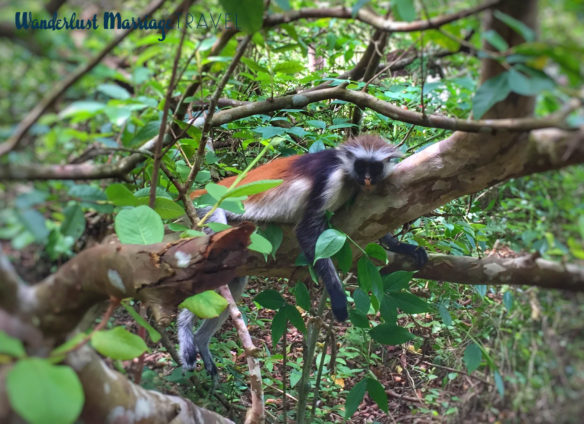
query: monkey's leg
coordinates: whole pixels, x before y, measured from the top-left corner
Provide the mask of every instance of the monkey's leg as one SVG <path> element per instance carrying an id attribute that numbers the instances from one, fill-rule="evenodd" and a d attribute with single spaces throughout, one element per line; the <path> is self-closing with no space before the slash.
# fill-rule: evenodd
<path id="1" fill-rule="evenodd" d="M 317 260 L 314 266 L 314 268 L 318 276 L 321 278 L 330 297 L 332 310 L 335 317 L 338 321 L 342 321 L 346 320 L 348 316 L 347 309 L 347 301 L 345 293 L 331 258 Z M 319 236 L 326 228 L 326 222 L 323 215 L 320 216 L 311 214 L 306 214 L 297 226 L 296 233 L 299 244 L 309 263 L 312 264 L 315 256 L 315 248 L 316 242 Z"/>
<path id="2" fill-rule="evenodd" d="M 388 250 L 396 253 L 406 255 L 413 259 L 416 267 L 421 268 L 427 263 L 428 259 L 427 253 L 423 247 L 401 242 L 395 238 L 392 234 L 388 233 L 379 240 L 380 244 Z"/>
<path id="3" fill-rule="evenodd" d="M 185 308 L 179 313 L 178 324 L 178 332 L 180 348 L 180 355 L 183 368 L 187 370 L 191 370 L 195 368 L 197 355 L 201 355 L 206 371 L 214 378 L 217 376 L 218 372 L 211 353 L 209 349 L 209 343 L 210 339 L 221 326 L 229 314 L 228 310 L 223 311 L 219 317 L 211 319 L 205 319 L 194 335 L 192 331 L 194 315 Z M 230 290 L 235 301 L 239 300 L 247 282 L 247 277 L 240 277 L 232 280 L 229 284 Z"/>

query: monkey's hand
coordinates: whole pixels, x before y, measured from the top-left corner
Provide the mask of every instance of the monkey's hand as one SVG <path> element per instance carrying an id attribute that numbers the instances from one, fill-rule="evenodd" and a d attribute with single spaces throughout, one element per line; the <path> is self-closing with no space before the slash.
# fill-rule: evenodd
<path id="1" fill-rule="evenodd" d="M 413 260 L 416 267 L 421 269 L 428 261 L 428 257 L 426 252 L 423 247 L 410 244 L 398 241 L 394 236 L 388 233 L 379 240 L 380 244 L 389 251 L 409 256 Z"/>

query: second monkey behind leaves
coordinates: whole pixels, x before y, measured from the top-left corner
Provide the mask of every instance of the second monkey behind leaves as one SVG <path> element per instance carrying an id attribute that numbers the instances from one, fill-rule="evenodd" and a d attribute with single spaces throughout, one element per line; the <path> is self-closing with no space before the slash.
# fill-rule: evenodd
<path id="1" fill-rule="evenodd" d="M 327 227 L 325 212 L 337 210 L 360 190 L 369 190 L 389 176 L 394 165 L 394 160 L 403 156 L 397 148 L 376 135 L 363 135 L 348 140 L 336 148 L 309 154 L 278 158 L 249 172 L 240 184 L 267 179 L 282 179 L 283 183 L 277 187 L 249 197 L 244 202 L 245 212 L 240 215 L 221 210 L 219 220 L 226 219 L 230 221 L 245 220 L 260 222 L 297 224 L 296 235 L 300 246 L 309 263 L 313 263 L 315 255 L 315 246 L 319 236 Z M 194 340 L 188 340 L 192 323 L 192 317 L 183 312 L 179 321 L 184 337 L 179 334 L 183 364 L 188 369 L 193 369 L 197 353 L 202 355 L 207 371 L 216 371 L 207 347 L 208 340 L 217 328 L 205 324 L 194 336 Z M 315 271 L 323 282 L 330 297 L 333 314 L 338 321 L 343 321 L 348 317 L 346 296 L 331 258 L 317 260 L 314 265 Z M 422 248 L 397 242 L 402 252 L 413 256 L 418 266 L 422 266 L 428 258 Z M 217 184 L 229 187 L 237 177 L 228 177 Z M 192 199 L 204 194 L 205 190 L 197 190 L 191 194 Z M 223 319 L 218 319 L 217 326 L 222 323 Z"/>

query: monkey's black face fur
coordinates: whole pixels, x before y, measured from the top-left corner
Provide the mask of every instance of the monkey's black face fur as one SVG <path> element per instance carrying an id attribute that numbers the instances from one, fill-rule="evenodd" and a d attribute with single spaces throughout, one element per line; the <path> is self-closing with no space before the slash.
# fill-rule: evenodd
<path id="1" fill-rule="evenodd" d="M 374 185 L 380 182 L 385 177 L 384 172 L 384 166 L 382 162 L 374 160 L 357 159 L 354 163 L 354 171 L 357 178 L 357 182 L 361 185 L 366 186 Z"/>

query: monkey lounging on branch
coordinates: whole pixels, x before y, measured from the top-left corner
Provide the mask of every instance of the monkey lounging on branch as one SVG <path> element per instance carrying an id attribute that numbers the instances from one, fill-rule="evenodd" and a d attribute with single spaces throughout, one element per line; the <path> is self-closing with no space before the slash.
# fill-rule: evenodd
<path id="1" fill-rule="evenodd" d="M 241 215 L 219 209 L 214 212 L 210 221 L 221 222 L 246 220 L 286 224 L 296 224 L 296 235 L 300 246 L 309 263 L 314 262 L 316 241 L 327 228 L 326 211 L 336 211 L 361 190 L 370 192 L 391 174 L 395 160 L 403 156 L 401 152 L 378 136 L 362 135 L 347 141 L 335 149 L 325 150 L 315 153 L 278 158 L 252 171 L 242 180 L 242 184 L 268 179 L 283 179 L 282 184 L 265 192 L 253 195 L 244 201 L 245 212 Z M 213 377 L 218 373 L 208 347 L 209 339 L 227 318 L 227 310 L 220 317 L 205 321 L 193 336 L 192 329 L 193 314 L 185 309 L 180 312 L 178 323 L 181 361 L 184 368 L 189 370 L 195 367 L 197 355 L 201 355 L 206 369 Z M 331 258 L 322 258 L 314 263 L 315 272 L 323 282 L 331 300 L 332 313 L 338 321 L 344 321 L 348 316 L 346 295 Z M 427 255 L 423 248 L 398 241 L 389 234 L 380 239 L 385 247 L 395 252 L 411 256 L 420 268 L 427 262 Z M 236 278 L 230 282 L 229 286 L 235 299 L 240 298 L 248 278 Z M 218 183 L 229 188 L 236 177 L 229 177 Z M 203 189 L 192 192 L 191 198 L 196 198 L 207 192 Z"/>

